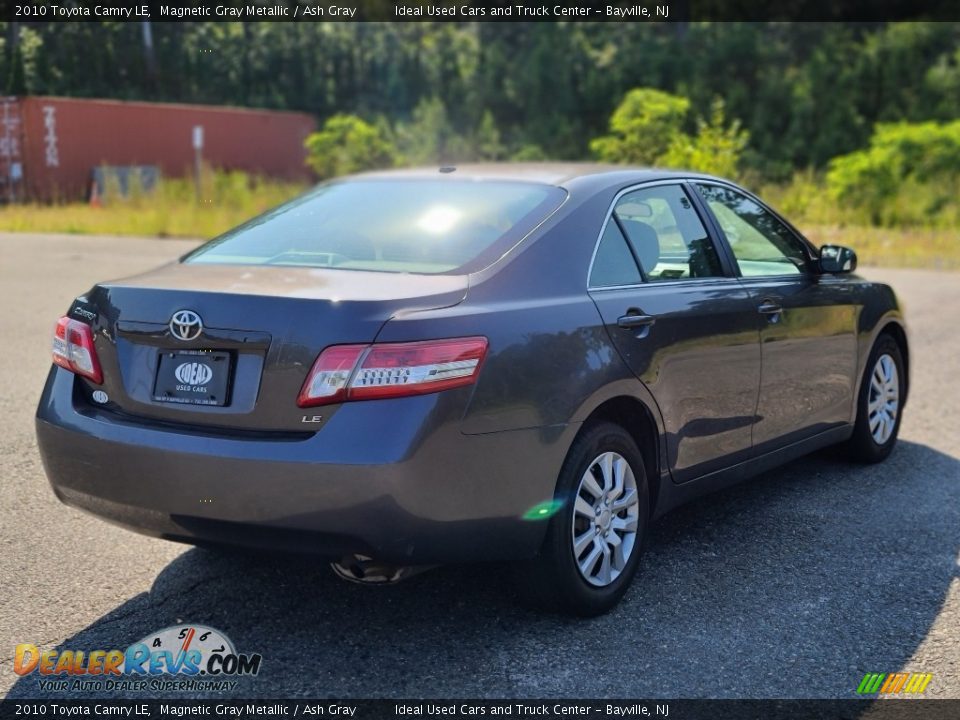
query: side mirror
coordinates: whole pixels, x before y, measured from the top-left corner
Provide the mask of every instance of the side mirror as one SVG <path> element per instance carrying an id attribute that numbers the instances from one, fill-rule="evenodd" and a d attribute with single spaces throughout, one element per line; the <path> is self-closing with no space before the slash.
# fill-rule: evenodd
<path id="1" fill-rule="evenodd" d="M 819 268 L 822 273 L 846 273 L 853 272 L 857 266 L 857 257 L 855 252 L 848 247 L 835 245 L 825 245 L 820 249 L 819 260 Z"/>

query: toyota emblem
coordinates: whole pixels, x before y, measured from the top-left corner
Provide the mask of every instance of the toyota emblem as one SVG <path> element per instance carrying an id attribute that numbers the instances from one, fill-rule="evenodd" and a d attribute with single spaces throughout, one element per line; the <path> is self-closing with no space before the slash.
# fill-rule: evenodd
<path id="1" fill-rule="evenodd" d="M 196 312 L 189 310 L 182 310 L 175 312 L 169 324 L 170 333 L 176 338 L 182 341 L 191 341 L 197 339 L 201 334 L 203 330 L 203 324 L 201 318 Z"/>

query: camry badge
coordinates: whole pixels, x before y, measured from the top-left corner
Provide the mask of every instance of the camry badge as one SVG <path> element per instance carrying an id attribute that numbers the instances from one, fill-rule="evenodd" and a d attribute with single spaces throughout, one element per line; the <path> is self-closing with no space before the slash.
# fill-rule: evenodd
<path id="1" fill-rule="evenodd" d="M 203 324 L 201 318 L 196 312 L 189 310 L 182 310 L 175 312 L 169 324 L 170 333 L 176 338 L 182 341 L 191 341 L 197 339 L 201 334 L 203 330 Z"/>

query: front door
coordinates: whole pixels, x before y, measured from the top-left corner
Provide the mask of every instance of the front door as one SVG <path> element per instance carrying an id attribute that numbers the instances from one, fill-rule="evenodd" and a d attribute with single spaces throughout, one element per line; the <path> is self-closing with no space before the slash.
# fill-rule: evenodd
<path id="1" fill-rule="evenodd" d="M 739 267 L 743 287 L 750 295 L 761 336 L 762 371 L 753 441 L 758 451 L 806 437 L 849 421 L 856 387 L 856 327 L 858 308 L 853 287 L 846 280 L 816 273 L 808 246 L 773 213 L 748 196 L 725 185 L 701 183 L 697 186 L 722 229 Z"/>

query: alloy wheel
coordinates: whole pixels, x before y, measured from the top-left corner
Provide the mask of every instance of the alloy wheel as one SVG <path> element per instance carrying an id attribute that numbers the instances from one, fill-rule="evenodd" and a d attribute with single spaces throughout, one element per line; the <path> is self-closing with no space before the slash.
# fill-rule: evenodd
<path id="1" fill-rule="evenodd" d="M 868 401 L 868 420 L 870 433 L 877 444 L 882 445 L 887 442 L 894 432 L 899 406 L 899 376 L 896 363 L 890 354 L 882 354 L 876 361 L 871 377 Z"/>
<path id="2" fill-rule="evenodd" d="M 632 468 L 622 455 L 612 451 L 603 453 L 590 462 L 580 481 L 575 498 L 571 538 L 574 557 L 581 576 L 590 584 L 599 587 L 609 586 L 622 573 L 636 545 L 639 516 L 637 483 Z"/>

